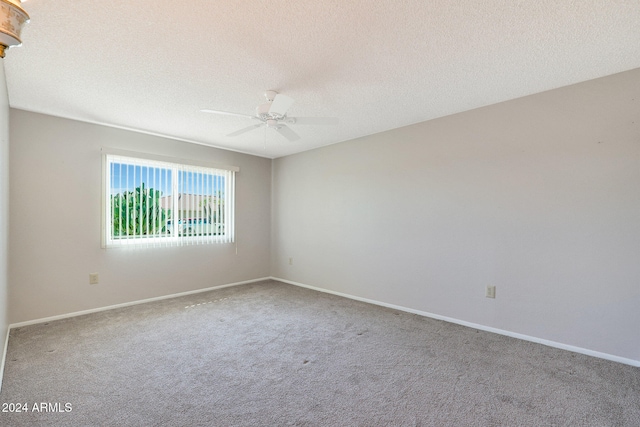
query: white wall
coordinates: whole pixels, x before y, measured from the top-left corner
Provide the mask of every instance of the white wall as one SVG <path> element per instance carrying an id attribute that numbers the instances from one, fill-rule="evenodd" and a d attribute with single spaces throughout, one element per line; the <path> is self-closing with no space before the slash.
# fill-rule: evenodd
<path id="1" fill-rule="evenodd" d="M 640 362 L 640 85 L 640 69 L 274 160 L 273 172 L 272 275 L 287 280 L 430 313 Z M 485 285 L 497 285 L 497 299 L 484 298 Z"/>
<path id="2" fill-rule="evenodd" d="M 8 289 L 8 247 L 9 221 L 8 217 L 9 211 L 9 106 L 4 66 L 4 62 L 0 59 L 0 359 L 4 353 L 4 349 L 9 323 L 8 312 L 9 308 Z M 0 360 L 0 387 L 4 363 Z"/>
<path id="3" fill-rule="evenodd" d="M 10 322 L 14 323 L 58 315 L 269 276 L 270 226 L 270 190 L 271 160 L 153 136 L 11 109 L 10 268 Z M 132 249 L 122 248 L 100 249 L 102 168 L 100 150 L 103 146 L 175 157 L 201 159 L 240 167 L 236 182 L 236 212 L 237 248 L 232 244 L 163 248 Z M 91 272 L 100 273 L 100 285 L 88 285 Z"/>

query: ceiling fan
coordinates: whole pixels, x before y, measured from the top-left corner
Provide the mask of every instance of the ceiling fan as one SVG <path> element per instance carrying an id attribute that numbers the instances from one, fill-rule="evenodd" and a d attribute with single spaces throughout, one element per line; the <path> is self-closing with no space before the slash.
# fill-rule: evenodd
<path id="1" fill-rule="evenodd" d="M 264 92 L 267 101 L 256 108 L 256 116 L 249 115 L 224 111 L 205 109 L 200 110 L 200 112 L 243 117 L 259 121 L 260 122 L 226 135 L 230 137 L 234 137 L 245 133 L 263 126 L 274 129 L 290 141 L 296 141 L 301 137 L 292 129 L 287 125 L 336 125 L 340 122 L 337 118 L 321 117 L 288 117 L 286 113 L 295 101 L 291 98 L 271 90 Z"/>

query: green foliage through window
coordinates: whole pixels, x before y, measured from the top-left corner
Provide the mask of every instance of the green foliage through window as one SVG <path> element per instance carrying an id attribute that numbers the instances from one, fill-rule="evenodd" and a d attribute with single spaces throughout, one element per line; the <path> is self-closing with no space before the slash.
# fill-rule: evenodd
<path id="1" fill-rule="evenodd" d="M 135 188 L 134 191 L 130 191 L 117 194 L 111 196 L 112 228 L 112 237 L 117 238 L 121 236 L 144 236 L 155 235 L 167 232 L 166 222 L 167 218 L 167 213 L 165 209 L 161 207 L 161 200 L 162 192 L 151 188 L 146 188 L 144 183 L 139 187 Z"/>

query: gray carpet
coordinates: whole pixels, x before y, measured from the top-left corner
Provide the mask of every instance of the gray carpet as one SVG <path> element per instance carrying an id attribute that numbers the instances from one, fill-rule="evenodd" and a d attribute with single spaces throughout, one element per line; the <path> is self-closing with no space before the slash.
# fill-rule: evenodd
<path id="1" fill-rule="evenodd" d="M 11 330 L 1 403 L 27 403 L 28 413 L 0 413 L 1 426 L 500 426 L 640 426 L 640 369 L 321 293 L 276 282 L 266 282 L 224 289 Z M 33 412 L 34 403 L 45 412 Z"/>

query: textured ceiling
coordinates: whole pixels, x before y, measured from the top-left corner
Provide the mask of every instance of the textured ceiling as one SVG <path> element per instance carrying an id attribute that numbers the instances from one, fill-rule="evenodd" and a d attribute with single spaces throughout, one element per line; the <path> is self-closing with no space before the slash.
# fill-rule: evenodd
<path id="1" fill-rule="evenodd" d="M 640 0 L 577 1 L 573 0 L 350 0 L 188 1 L 163 0 L 105 1 L 69 0 L 30 0 L 22 5 L 32 18 L 22 33 L 23 47 L 11 49 L 4 60 L 11 107 L 136 130 L 274 158 L 623 71 L 640 67 Z M 339 126 L 291 126 L 303 138 L 291 143 L 272 129 L 261 128 L 233 138 L 225 135 L 255 123 L 247 118 L 206 114 L 199 109 L 223 110 L 251 115 L 264 100 L 263 92 L 271 88 L 296 100 L 288 115 L 339 117 Z"/>

